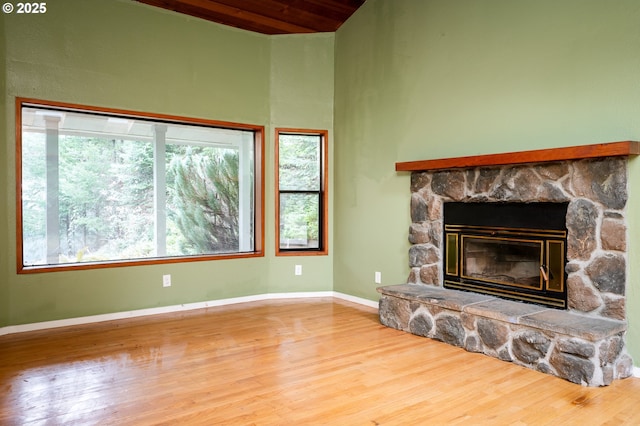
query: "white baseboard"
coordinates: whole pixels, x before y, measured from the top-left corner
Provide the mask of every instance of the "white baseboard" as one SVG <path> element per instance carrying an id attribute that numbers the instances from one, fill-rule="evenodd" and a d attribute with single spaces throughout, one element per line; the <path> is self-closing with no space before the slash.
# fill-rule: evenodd
<path id="1" fill-rule="evenodd" d="M 358 304 L 363 305 L 374 308 L 378 309 L 378 302 L 342 293 L 338 292 L 332 292 L 333 297 L 352 302 Z"/>
<path id="2" fill-rule="evenodd" d="M 8 334 L 42 330 L 75 325 L 79 325 L 145 316 L 186 311 L 211 307 L 258 301 L 269 300 L 303 298 L 334 297 L 367 306 L 377 308 L 378 303 L 370 300 L 332 291 L 314 292 L 272 293 L 192 303 L 145 309 L 73 318 L 3 327 L 0 328 L 0 336 Z"/>
<path id="3" fill-rule="evenodd" d="M 636 378 L 640 378 L 640 367 L 633 366 L 632 371 L 632 376 Z"/>

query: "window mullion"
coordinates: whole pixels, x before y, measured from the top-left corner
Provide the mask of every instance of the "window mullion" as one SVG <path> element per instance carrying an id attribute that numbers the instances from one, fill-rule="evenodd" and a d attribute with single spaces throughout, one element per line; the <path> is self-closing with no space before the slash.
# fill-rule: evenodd
<path id="1" fill-rule="evenodd" d="M 279 190 L 280 193 L 285 194 L 319 194 L 322 192 L 318 190 Z"/>
<path id="2" fill-rule="evenodd" d="M 238 220 L 239 224 L 239 251 L 243 252 L 253 250 L 251 238 L 253 234 L 252 225 L 252 214 L 251 201 L 253 196 L 253 192 L 251 186 L 252 182 L 251 175 L 251 156 L 247 146 L 254 141 L 252 140 L 243 140 L 239 145 L 238 157 L 239 165 L 239 174 L 238 178 L 239 182 L 238 192 L 239 196 Z"/>
<path id="3" fill-rule="evenodd" d="M 156 256 L 166 256 L 166 139 L 167 125 L 154 124 L 154 144 L 153 148 L 154 156 L 153 168 L 154 174 L 154 205 L 155 227 L 154 232 Z"/>

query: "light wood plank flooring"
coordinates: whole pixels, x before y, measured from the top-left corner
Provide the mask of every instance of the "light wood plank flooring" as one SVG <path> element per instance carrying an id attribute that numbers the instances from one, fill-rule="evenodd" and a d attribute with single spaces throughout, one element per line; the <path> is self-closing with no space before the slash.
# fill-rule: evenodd
<path id="1" fill-rule="evenodd" d="M 4 336 L 0 337 L 0 425 L 202 425 L 427 425 L 640 425 L 640 379 L 626 379 L 604 388 L 586 388 L 479 354 L 380 326 L 374 309 L 330 298 L 256 302 L 187 312 Z"/>

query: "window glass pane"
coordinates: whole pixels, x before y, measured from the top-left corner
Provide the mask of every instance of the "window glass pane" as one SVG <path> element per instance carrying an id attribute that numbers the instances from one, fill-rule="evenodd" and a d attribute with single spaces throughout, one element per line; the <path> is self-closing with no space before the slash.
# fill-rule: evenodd
<path id="1" fill-rule="evenodd" d="M 26 106 L 22 111 L 22 204 L 23 262 L 25 266 L 226 253 L 254 251 L 254 132 L 175 123 L 164 123 L 132 117 L 117 117 L 74 111 L 59 111 Z"/>
<path id="2" fill-rule="evenodd" d="M 245 230 L 241 229 L 241 196 L 240 155 L 238 149 L 175 145 L 167 145 L 167 213 L 168 217 L 167 230 L 167 255 L 208 254 L 253 250 L 253 235 L 250 228 Z M 253 202 L 252 197 L 247 197 L 245 208 L 249 210 L 245 214 L 252 218 Z M 251 177 L 244 185 L 252 185 Z"/>
<path id="3" fill-rule="evenodd" d="M 321 136 L 317 135 L 302 135 L 280 134 L 279 139 L 279 186 L 281 190 L 305 190 L 320 191 L 320 164 L 321 166 L 320 156 Z"/>
<path id="4" fill-rule="evenodd" d="M 46 167 L 45 134 L 30 133 L 22 135 L 22 213 L 23 255 L 26 262 L 33 263 L 37 261 L 44 263 L 46 259 Z"/>
<path id="5" fill-rule="evenodd" d="M 280 248 L 284 249 L 319 248 L 319 211 L 320 207 L 319 200 L 320 194 L 288 193 L 280 193 Z"/>

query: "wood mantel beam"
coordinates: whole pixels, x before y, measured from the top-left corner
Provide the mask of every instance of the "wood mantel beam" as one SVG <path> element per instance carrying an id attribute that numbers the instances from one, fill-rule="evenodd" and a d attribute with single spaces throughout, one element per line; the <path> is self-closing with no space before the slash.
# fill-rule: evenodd
<path id="1" fill-rule="evenodd" d="M 403 162 L 396 162 L 396 171 L 420 171 L 487 166 L 548 162 L 602 157 L 640 155 L 640 142 L 634 141 L 621 141 L 616 142 L 536 150 L 460 157 Z"/>

